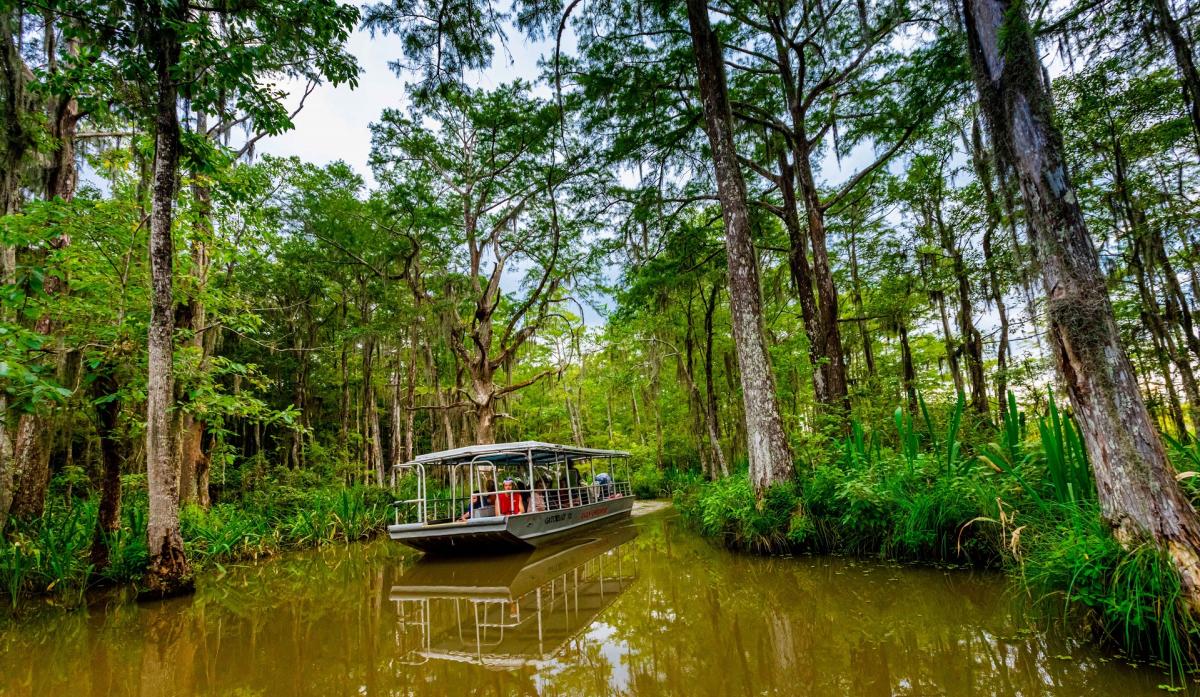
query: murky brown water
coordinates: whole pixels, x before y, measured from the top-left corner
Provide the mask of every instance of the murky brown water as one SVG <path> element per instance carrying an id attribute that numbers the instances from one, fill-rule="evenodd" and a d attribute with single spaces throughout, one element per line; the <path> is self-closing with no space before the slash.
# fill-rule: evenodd
<path id="1" fill-rule="evenodd" d="M 574 548 L 540 551 L 531 556 L 472 563 L 417 563 L 416 556 L 387 541 L 298 555 L 204 577 L 193 598 L 52 617 L 0 630 L 0 695 L 237 695 L 661 695 L 1160 695 L 1161 672 L 1128 666 L 1121 659 L 1029 629 L 999 576 L 833 559 L 769 559 L 729 554 L 689 535 L 670 512 L 644 516 L 625 529 L 590 538 Z"/>

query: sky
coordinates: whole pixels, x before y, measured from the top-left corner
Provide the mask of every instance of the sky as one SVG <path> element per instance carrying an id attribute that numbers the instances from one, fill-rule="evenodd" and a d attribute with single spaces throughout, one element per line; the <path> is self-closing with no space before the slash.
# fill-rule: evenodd
<path id="1" fill-rule="evenodd" d="M 265 139 L 259 143 L 258 151 L 281 156 L 297 156 L 306 161 L 321 164 L 342 160 L 348 163 L 373 186 L 374 182 L 367 164 L 370 150 L 370 126 L 386 108 L 407 109 L 407 84 L 416 78 L 410 74 L 398 76 L 387 66 L 390 61 L 402 58 L 401 42 L 397 37 L 377 34 L 373 39 L 368 31 L 360 29 L 354 32 L 346 48 L 358 59 L 361 71 L 358 88 L 320 84 L 309 97 L 295 120 L 295 127 L 292 131 Z M 530 45 L 514 30 L 508 35 L 507 50 L 497 50 L 492 67 L 472 77 L 470 82 L 479 87 L 493 87 L 519 78 L 532 82 L 538 77 L 537 61 L 545 45 Z M 303 80 L 284 85 L 293 96 L 293 105 L 305 89 Z"/>

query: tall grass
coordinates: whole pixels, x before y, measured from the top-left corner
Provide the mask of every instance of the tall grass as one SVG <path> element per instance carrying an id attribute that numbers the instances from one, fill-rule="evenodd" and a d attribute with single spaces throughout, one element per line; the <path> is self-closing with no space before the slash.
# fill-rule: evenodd
<path id="1" fill-rule="evenodd" d="M 1059 503 L 1090 501 L 1096 498 L 1095 484 L 1081 437 L 1071 420 L 1060 413 L 1051 394 L 1048 415 L 1038 422 L 1045 465 L 1056 499 Z"/>
<path id="2" fill-rule="evenodd" d="M 1200 627 L 1190 613 L 1175 566 L 1164 550 L 1148 542 L 1127 548 L 1116 542 L 1100 515 L 1097 504 L 1090 502 L 1051 505 L 1052 514 L 1030 522 L 1011 565 L 1039 606 L 1054 615 L 1074 620 L 1074 624 L 1092 627 L 1106 639 L 1134 655 L 1156 657 L 1166 662 L 1174 683 L 1181 683 L 1200 657 Z"/>
<path id="3" fill-rule="evenodd" d="M 911 471 L 915 464 L 919 454 L 920 446 L 919 434 L 915 426 L 915 420 L 913 416 L 907 413 L 904 407 L 897 407 L 894 413 L 894 420 L 899 441 L 899 450 L 905 462 Z"/>
<path id="4" fill-rule="evenodd" d="M 383 530 L 390 519 L 390 493 L 372 487 L 316 489 L 308 492 L 279 492 L 279 497 L 268 497 L 272 504 L 259 507 L 250 503 L 214 505 L 209 511 L 192 505 L 181 510 L 181 531 L 190 561 L 198 568 L 214 563 L 256 558 L 286 549 L 365 539 Z M 101 571 L 93 568 L 89 557 L 97 519 L 96 502 L 80 500 L 71 507 L 53 506 L 39 519 L 14 524 L 6 537 L 0 537 L 0 582 L 12 610 L 31 596 L 44 595 L 61 604 L 78 605 L 88 589 L 98 585 L 136 581 L 144 574 L 148 558 L 146 543 L 146 500 L 143 492 L 133 491 L 125 498 L 120 529 L 101 538 L 109 549 L 110 565 Z"/>

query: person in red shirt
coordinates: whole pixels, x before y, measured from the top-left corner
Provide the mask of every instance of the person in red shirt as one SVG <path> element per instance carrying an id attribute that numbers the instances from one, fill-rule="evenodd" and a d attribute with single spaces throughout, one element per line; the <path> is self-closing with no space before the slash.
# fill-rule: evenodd
<path id="1" fill-rule="evenodd" d="M 514 483 L 513 479 L 509 478 L 503 481 L 503 491 L 495 496 L 497 505 L 497 511 L 499 515 L 508 515 L 521 514 L 525 513 L 525 509 L 523 497 L 518 493 L 514 492 Z"/>

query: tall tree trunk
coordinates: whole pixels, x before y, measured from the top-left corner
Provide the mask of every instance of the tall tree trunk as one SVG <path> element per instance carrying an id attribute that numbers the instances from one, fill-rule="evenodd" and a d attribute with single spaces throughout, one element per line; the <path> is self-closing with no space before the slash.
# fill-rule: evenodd
<path id="1" fill-rule="evenodd" d="M 957 277 L 959 334 L 962 339 L 961 343 L 967 364 L 969 380 L 971 387 L 971 405 L 977 414 L 984 415 L 988 414 L 988 405 L 986 379 L 984 375 L 983 343 L 981 334 L 973 323 L 973 311 L 970 296 L 970 282 L 962 258 L 961 252 L 957 252 L 955 261 Z"/>
<path id="2" fill-rule="evenodd" d="M 1143 307 L 1143 321 L 1154 338 L 1156 359 L 1169 358 L 1177 366 L 1190 404 L 1200 404 L 1200 396 L 1187 352 L 1178 350 L 1172 327 L 1178 328 L 1194 355 L 1200 356 L 1200 343 L 1195 336 L 1186 298 L 1167 255 L 1161 234 L 1148 223 L 1144 208 L 1134 194 L 1127 178 L 1127 160 L 1119 128 L 1110 115 L 1108 126 L 1114 194 L 1108 198 L 1114 221 L 1124 219 L 1131 249 L 1130 265 L 1134 268 Z M 1166 288 L 1164 294 L 1166 323 L 1157 300 L 1154 285 L 1154 268 L 1157 264 L 1166 276 Z M 1159 367 L 1165 378 L 1169 399 L 1178 406 L 1178 398 L 1169 368 Z M 1186 440 L 1189 434 L 1182 420 L 1183 411 L 1181 407 L 1176 410 L 1180 418 L 1178 424 L 1181 438 Z"/>
<path id="3" fill-rule="evenodd" d="M 1001 223 L 1001 209 L 995 193 L 989 157 L 984 148 L 979 120 L 975 118 L 972 122 L 971 139 L 972 159 L 976 175 L 983 189 L 986 220 L 982 244 L 989 288 L 992 301 L 996 308 L 999 321 L 999 338 L 997 348 L 997 361 L 995 374 L 998 415 L 997 423 L 1002 423 L 1006 405 L 1008 360 L 1010 356 L 1010 326 L 1003 288 L 999 279 L 998 263 L 994 250 L 994 240 Z"/>
<path id="4" fill-rule="evenodd" d="M 857 237 L 856 230 L 852 230 L 850 234 L 850 263 L 854 308 L 857 319 L 856 324 L 858 328 L 862 344 L 865 366 L 869 377 L 873 377 L 876 370 L 871 338 L 867 330 L 862 297 L 860 276 L 857 255 Z"/>
<path id="5" fill-rule="evenodd" d="M 952 268 L 956 283 L 958 331 L 958 349 L 967 364 L 972 407 L 977 414 L 986 415 L 988 411 L 986 380 L 983 373 L 982 337 L 973 324 L 970 279 L 961 250 L 943 219 L 940 198 L 932 214 L 943 248 L 952 260 Z"/>
<path id="6" fill-rule="evenodd" d="M 584 447 L 584 444 L 581 426 L 579 422 L 579 415 L 577 409 L 568 393 L 565 397 L 565 407 L 572 433 L 572 442 L 578 447 Z"/>
<path id="7" fill-rule="evenodd" d="M 425 359 L 436 402 L 441 424 L 445 449 L 452 449 L 456 447 L 453 424 L 451 418 L 451 410 L 449 406 L 454 399 L 445 399 L 440 386 L 440 374 L 429 340 L 423 342 Z"/>
<path id="8" fill-rule="evenodd" d="M 746 450 L 746 416 L 745 409 L 735 409 L 729 409 L 729 417 L 732 424 L 732 441 L 730 445 L 730 450 L 735 453 Z M 733 352 L 725 350 L 723 357 L 727 389 L 730 395 L 740 395 L 740 378 Z"/>
<path id="9" fill-rule="evenodd" d="M 1171 10 L 1169 0 L 1152 0 L 1150 6 L 1160 30 L 1170 45 L 1176 64 L 1184 103 L 1188 111 L 1198 152 L 1200 152 L 1200 73 L 1197 69 L 1191 45 Z"/>
<path id="10" fill-rule="evenodd" d="M 789 260 L 794 281 L 801 295 L 802 310 L 814 316 L 805 318 L 814 370 L 814 388 L 817 402 L 835 415 L 849 412 L 848 382 L 838 320 L 838 298 L 826 245 L 825 210 L 812 169 L 811 159 L 813 155 L 806 122 L 805 101 L 800 91 L 807 86 L 793 74 L 793 48 L 788 46 L 783 37 L 777 33 L 773 35 L 782 86 L 792 124 L 792 164 L 788 167 L 785 159 L 781 160 L 781 171 L 791 170 L 795 182 L 779 183 L 785 198 L 796 198 L 792 185 L 797 186 L 805 209 L 808 239 L 812 251 L 811 280 L 803 278 L 809 270 L 805 240 L 795 235 L 799 227 L 787 221 L 790 239 Z M 811 303 L 815 284 L 817 305 L 810 311 L 805 305 Z"/>
<path id="11" fill-rule="evenodd" d="M 494 392 L 494 386 L 489 378 L 479 378 L 473 379 L 475 416 L 474 444 L 491 444 L 495 442 L 495 424 L 496 416 Z"/>
<path id="12" fill-rule="evenodd" d="M 817 288 L 821 359 L 821 369 L 825 371 L 826 408 L 836 414 L 848 414 L 850 410 L 847 371 L 841 343 L 838 301 L 838 297 L 826 244 L 827 235 L 823 207 L 819 199 L 819 194 L 808 157 L 807 146 L 804 147 L 804 160 L 797 167 L 806 208 L 809 237 L 813 254 L 813 273 Z"/>
<path id="13" fill-rule="evenodd" d="M 1062 137 L 1052 119 L 1052 106 L 1042 81 L 1033 35 L 1023 6 L 1006 0 L 964 0 L 970 56 L 994 143 L 1017 173 L 1034 235 L 1047 296 L 1051 339 L 1059 370 L 1066 385 L 1095 476 L 1102 513 L 1121 542 L 1130 546 L 1150 539 L 1163 546 L 1173 559 L 1193 613 L 1200 616 L 1200 518 L 1179 488 L 1137 384 L 1133 367 L 1122 346 L 1096 253 L 1065 166 Z"/>
<path id="14" fill-rule="evenodd" d="M 812 271 L 807 258 L 808 243 L 806 234 L 799 220 L 795 186 L 796 176 L 794 166 L 789 162 L 786 152 L 781 152 L 778 157 L 782 218 L 789 235 L 788 259 L 790 276 L 800 302 L 802 318 L 809 345 L 809 358 L 812 369 L 814 394 L 818 404 L 826 404 L 830 402 L 826 377 L 824 354 L 824 335 L 821 328 L 821 319 L 815 303 Z M 787 55 L 785 50 L 781 55 Z"/>
<path id="15" fill-rule="evenodd" d="M 416 392 L 416 366 L 418 346 L 417 330 L 415 324 L 410 328 L 409 339 L 409 350 L 406 371 L 406 376 L 404 438 L 404 450 L 402 462 L 408 462 L 413 459 L 415 452 L 415 432 L 414 428 Z"/>
<path id="16" fill-rule="evenodd" d="M 1190 436 L 1184 414 L 1167 357 L 1167 352 L 1163 338 L 1160 334 L 1151 332 L 1153 350 L 1159 370 L 1164 382 L 1168 411 L 1175 428 L 1177 436 L 1184 443 L 1190 442 Z M 1146 317 L 1142 322 L 1146 324 Z"/>
<path id="17" fill-rule="evenodd" d="M 188 343 L 199 355 L 199 369 L 201 373 L 208 370 L 215 334 L 207 329 L 207 309 L 204 300 L 211 262 L 209 241 L 213 234 L 211 189 L 200 175 L 191 186 L 194 209 L 191 241 L 189 246 L 190 264 L 186 303 L 180 318 L 187 319 L 185 326 L 191 333 Z M 207 458 L 203 450 L 204 422 L 186 411 L 180 418 L 180 433 L 176 435 L 180 440 L 180 503 L 196 502 L 205 507 L 208 503 Z M 196 133 L 207 138 L 207 116 L 199 111 L 196 115 Z M 298 407 L 303 411 L 303 404 L 297 403 Z"/>
<path id="18" fill-rule="evenodd" d="M 714 331 L 713 322 L 720 285 L 714 281 L 706 300 L 704 325 L 705 331 L 705 349 L 704 362 L 706 397 L 705 405 L 706 415 L 710 430 L 710 438 L 716 451 L 717 463 L 722 476 L 729 476 L 728 462 L 720 443 L 721 433 L 718 407 L 714 385 L 713 370 L 713 351 Z"/>
<path id="19" fill-rule="evenodd" d="M 118 427 L 121 408 L 116 381 L 106 372 L 94 382 L 92 390 L 99 403 L 97 407 L 97 431 L 101 461 L 100 494 L 96 526 L 90 554 L 91 562 L 97 571 L 108 568 L 110 558 L 109 542 L 120 527 L 121 489 L 120 479 L 122 456 L 121 440 Z"/>
<path id="20" fill-rule="evenodd" d="M 148 360 L 146 445 L 149 503 L 147 527 L 149 559 L 146 582 L 148 594 L 164 596 L 190 590 L 192 586 L 191 569 L 186 557 L 179 527 L 178 492 L 178 463 L 174 461 L 170 412 L 173 400 L 173 338 L 174 326 L 172 221 L 181 146 L 180 128 L 177 111 L 177 87 L 170 72 L 179 60 L 181 45 L 177 27 L 184 18 L 185 6 L 181 5 L 141 8 L 144 13 L 141 39 L 152 55 L 156 73 L 155 148 L 150 227 L 151 314 L 148 333 Z"/>
<path id="21" fill-rule="evenodd" d="M 377 343 L 374 336 L 368 336 L 363 342 L 362 364 L 363 382 L 361 397 L 363 405 L 364 451 L 367 469 L 371 473 L 376 484 L 382 486 L 384 482 L 384 466 L 382 450 L 380 422 L 373 377 L 375 351 Z M 365 324 L 370 322 L 370 308 L 364 308 L 363 317 Z"/>
<path id="22" fill-rule="evenodd" d="M 737 350 L 746 419 L 750 478 L 759 496 L 771 485 L 789 479 L 794 473 L 791 452 L 783 427 L 766 343 L 756 256 L 752 241 L 745 185 L 739 166 L 733 136 L 733 119 L 727 91 L 723 54 L 719 41 L 711 26 L 705 0 L 687 0 L 687 10 L 707 133 L 712 148 L 715 172 L 724 221 L 733 332 Z"/>
<path id="23" fill-rule="evenodd" d="M 338 443 L 341 458 L 347 461 L 350 456 L 349 451 L 350 412 L 351 406 L 349 375 L 350 341 L 344 339 L 341 348 L 339 358 L 339 376 L 340 380 L 339 401 L 339 420 Z M 343 301 L 342 320 L 342 327 L 346 326 L 345 322 L 346 310 Z"/>
<path id="24" fill-rule="evenodd" d="M 1200 435 L 1200 389 L 1190 361 L 1186 351 L 1180 348 L 1172 332 L 1168 329 L 1164 337 L 1164 345 L 1167 355 L 1175 366 L 1180 375 L 1188 405 L 1191 409 L 1192 432 Z"/>
<path id="25" fill-rule="evenodd" d="M 959 359 L 959 355 L 955 339 L 950 325 L 948 313 L 946 307 L 944 294 L 939 291 L 936 296 L 936 300 L 942 325 L 944 345 L 956 392 L 965 393 L 964 384 Z"/>
<path id="26" fill-rule="evenodd" d="M 1157 227 L 1146 224 L 1143 227 L 1148 237 L 1147 255 L 1161 271 L 1165 286 L 1166 309 L 1170 320 L 1179 326 L 1186 343 L 1196 357 L 1200 360 L 1200 338 L 1197 334 L 1187 296 L 1178 279 L 1178 275 L 1168 254 L 1160 231 Z M 1144 212 L 1141 218 L 1144 222 Z"/>
<path id="27" fill-rule="evenodd" d="M 1134 271 L 1143 310 L 1141 314 L 1142 322 L 1151 335 L 1154 354 L 1160 373 L 1163 377 L 1170 413 L 1180 437 L 1187 440 L 1188 432 L 1172 375 L 1168 363 L 1168 343 L 1170 339 L 1167 329 L 1163 321 L 1161 311 L 1149 280 L 1142 258 L 1143 241 L 1137 232 L 1133 232 L 1129 265 Z"/>
<path id="28" fill-rule="evenodd" d="M 27 153 L 32 146 L 32 135 L 26 126 L 30 120 L 26 117 L 32 106 L 26 86 L 33 76 L 22 58 L 15 39 L 19 32 L 19 11 L 14 5 L 0 8 L 0 124 L 4 143 L 3 158 L 0 162 L 0 214 L 11 215 L 19 211 L 22 183 L 21 176 Z M 15 474 L 15 451 L 9 427 L 7 395 L 0 393 L 0 534 L 5 527 L 12 502 Z M 0 283 L 12 284 L 16 277 L 16 248 L 4 244 L 0 249 Z"/>
<path id="29" fill-rule="evenodd" d="M 697 432 L 697 437 L 703 439 L 700 448 L 702 458 L 706 452 L 711 452 L 712 464 L 708 471 L 715 476 L 718 470 L 722 476 L 727 476 L 729 471 L 719 439 L 719 427 L 716 422 L 715 415 L 702 395 L 694 378 L 691 357 L 691 338 L 687 342 L 688 360 L 684 363 L 676 353 L 678 372 L 688 390 L 689 402 L 694 405 L 696 425 L 706 435 L 702 436 Z M 711 321 L 706 312 L 706 323 Z M 707 367 L 711 369 L 710 363 Z"/>
<path id="30" fill-rule="evenodd" d="M 23 413 L 18 422 L 14 453 L 15 486 L 12 515 L 24 518 L 39 517 L 44 509 L 50 476 L 49 470 L 51 423 L 48 413 Z M 44 170 L 45 197 L 49 200 L 59 197 L 66 201 L 73 200 L 77 180 L 74 142 L 79 113 L 77 101 L 68 95 L 50 101 L 47 115 L 55 149 L 48 154 L 48 163 Z M 56 24 L 53 11 L 47 11 L 45 18 L 45 45 L 47 64 L 52 73 L 56 71 Z M 43 291 L 50 296 L 64 291 L 61 273 L 45 274 Z M 54 333 L 55 323 L 51 315 L 43 315 L 34 323 L 34 331 L 48 337 Z M 51 240 L 49 253 L 60 251 L 71 244 L 70 235 L 64 232 Z M 68 44 L 67 52 L 72 55 L 78 55 L 78 41 L 73 39 Z"/>
<path id="31" fill-rule="evenodd" d="M 909 413 L 915 415 L 918 407 L 917 393 L 915 384 L 916 376 L 906 323 L 900 322 L 898 330 L 901 349 L 902 375 L 902 382 L 905 394 L 906 402 Z"/>
<path id="32" fill-rule="evenodd" d="M 405 439 L 404 426 L 404 411 L 401 383 L 402 362 L 400 358 L 400 352 L 397 348 L 393 353 L 394 359 L 390 384 L 389 420 L 390 428 L 390 446 L 388 452 L 388 464 L 393 465 L 406 461 L 404 457 L 404 443 Z"/>
<path id="33" fill-rule="evenodd" d="M 638 407 L 637 394 L 639 390 L 639 386 L 634 382 L 630 387 L 631 410 L 633 415 L 635 435 L 640 445 L 644 445 L 645 443 L 641 422 L 641 415 Z"/>

